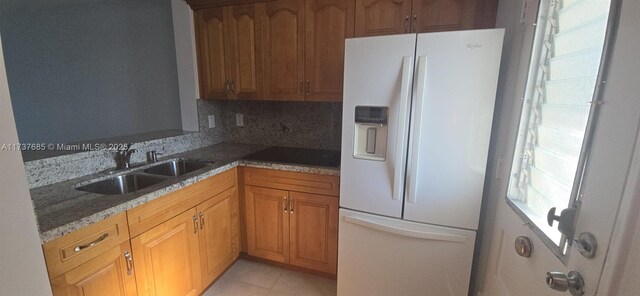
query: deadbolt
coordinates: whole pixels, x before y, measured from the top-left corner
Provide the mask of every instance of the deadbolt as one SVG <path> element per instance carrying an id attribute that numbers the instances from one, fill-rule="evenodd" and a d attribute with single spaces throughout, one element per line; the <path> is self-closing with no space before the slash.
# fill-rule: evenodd
<path id="1" fill-rule="evenodd" d="M 518 236 L 515 241 L 515 248 L 516 252 L 519 256 L 527 258 L 530 257 L 533 249 L 533 245 L 531 241 L 528 237 L 524 236 Z"/>
<path id="2" fill-rule="evenodd" d="M 588 232 L 582 232 L 578 237 L 578 239 L 573 241 L 575 245 L 581 254 L 582 255 L 587 258 L 594 258 L 596 254 L 597 248 L 597 241 L 594 235 Z"/>
<path id="3" fill-rule="evenodd" d="M 560 272 L 547 272 L 546 277 L 546 282 L 549 287 L 555 290 L 564 292 L 568 290 L 574 296 L 584 295 L 584 282 L 582 277 L 579 272 L 575 271 L 571 271 L 567 274 Z"/>

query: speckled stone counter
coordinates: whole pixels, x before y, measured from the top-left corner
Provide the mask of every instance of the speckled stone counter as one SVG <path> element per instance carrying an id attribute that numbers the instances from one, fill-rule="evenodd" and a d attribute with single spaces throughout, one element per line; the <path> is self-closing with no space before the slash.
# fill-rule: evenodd
<path id="1" fill-rule="evenodd" d="M 118 174 L 124 174 L 144 169 L 151 166 L 177 158 L 183 158 L 211 163 L 206 167 L 182 176 L 169 179 L 149 187 L 131 193 L 120 195 L 105 195 L 79 191 L 74 188 L 93 182 L 110 178 L 116 174 L 104 173 L 95 174 L 31 189 L 31 194 L 38 223 L 42 243 L 50 241 L 81 228 L 140 205 L 179 189 L 238 166 L 243 166 L 319 174 L 332 175 L 339 175 L 340 171 L 338 167 L 323 167 L 294 164 L 288 164 L 265 161 L 248 160 L 242 159 L 248 155 L 270 147 L 256 145 L 223 143 L 168 156 L 157 163 L 147 164 L 123 171 L 118 171 Z"/>

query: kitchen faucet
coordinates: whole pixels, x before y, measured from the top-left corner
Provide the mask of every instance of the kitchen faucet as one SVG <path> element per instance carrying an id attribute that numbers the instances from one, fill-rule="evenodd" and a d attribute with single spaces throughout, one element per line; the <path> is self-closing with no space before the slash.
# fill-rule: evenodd
<path id="1" fill-rule="evenodd" d="M 130 160 L 131 154 L 135 153 L 138 150 L 134 149 L 130 149 L 130 148 L 132 144 L 131 143 L 127 144 L 126 144 L 121 147 L 119 147 L 115 157 L 116 163 L 116 169 L 126 169 L 130 168 Z"/>

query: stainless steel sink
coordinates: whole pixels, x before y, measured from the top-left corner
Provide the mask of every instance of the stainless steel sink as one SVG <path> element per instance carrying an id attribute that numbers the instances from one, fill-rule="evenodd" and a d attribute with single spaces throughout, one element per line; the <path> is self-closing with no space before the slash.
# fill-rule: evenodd
<path id="1" fill-rule="evenodd" d="M 209 165 L 208 163 L 186 160 L 175 160 L 168 162 L 164 163 L 148 168 L 143 171 L 146 173 L 167 176 L 175 177 L 183 175 L 197 170 L 205 167 Z"/>
<path id="2" fill-rule="evenodd" d="M 76 188 L 78 190 L 99 194 L 112 195 L 120 195 L 136 191 L 159 183 L 169 178 L 158 176 L 132 173 L 132 174 L 121 175 L 108 179 L 92 183 Z"/>

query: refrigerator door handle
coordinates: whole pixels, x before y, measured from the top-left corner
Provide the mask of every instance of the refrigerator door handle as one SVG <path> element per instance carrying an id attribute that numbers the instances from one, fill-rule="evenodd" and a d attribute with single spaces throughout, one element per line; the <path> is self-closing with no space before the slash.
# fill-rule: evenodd
<path id="1" fill-rule="evenodd" d="M 415 103 L 414 114 L 412 117 L 412 127 L 411 146 L 409 156 L 410 167 L 408 173 L 408 186 L 409 192 L 407 195 L 407 202 L 412 203 L 416 203 L 416 196 L 418 181 L 418 169 L 420 150 L 420 132 L 422 124 L 422 116 L 424 105 L 427 75 L 427 56 L 420 56 L 418 59 L 417 82 L 415 97 Z"/>
<path id="2" fill-rule="evenodd" d="M 344 220 L 345 222 L 380 231 L 402 236 L 409 237 L 426 240 L 444 241 L 451 242 L 460 243 L 464 243 L 468 240 L 466 236 L 428 232 L 418 231 L 400 228 L 387 225 L 380 224 L 369 220 L 356 217 L 348 216 L 344 216 Z"/>
<path id="3" fill-rule="evenodd" d="M 394 175 L 392 199 L 395 200 L 400 200 L 403 195 L 404 183 L 405 159 L 406 159 L 405 155 L 407 138 L 408 122 L 409 120 L 408 111 L 411 92 L 411 88 L 413 68 L 413 59 L 409 56 L 405 56 L 403 59 L 402 75 L 400 95 L 400 100 L 398 116 L 397 138 L 396 145 L 396 154 Z"/>

